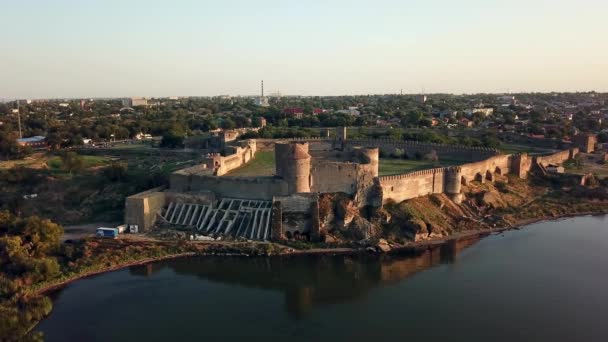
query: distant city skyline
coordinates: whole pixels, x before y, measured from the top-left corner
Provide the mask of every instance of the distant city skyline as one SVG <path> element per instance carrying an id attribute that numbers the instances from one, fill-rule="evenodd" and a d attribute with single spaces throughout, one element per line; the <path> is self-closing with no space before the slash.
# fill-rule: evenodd
<path id="1" fill-rule="evenodd" d="M 608 46 L 604 43 L 608 30 L 604 17 L 608 10 L 608 2 L 599 0 L 513 0 L 508 2 L 474 0 L 452 1 L 445 0 L 309 1 L 283 0 L 261 1 L 172 1 L 112 0 L 68 1 L 7 0 L 1 3 L 0 38 L 4 46 L 0 58 L 0 98 L 80 98 L 257 95 L 262 78 L 268 95 L 277 91 L 289 95 L 314 96 L 388 94 L 449 93 L 488 93 L 608 91 Z"/>

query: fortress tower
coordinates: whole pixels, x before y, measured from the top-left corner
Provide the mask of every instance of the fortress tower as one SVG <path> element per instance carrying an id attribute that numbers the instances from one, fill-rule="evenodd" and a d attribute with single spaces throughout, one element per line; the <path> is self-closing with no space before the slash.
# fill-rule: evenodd
<path id="1" fill-rule="evenodd" d="M 370 164 L 370 169 L 372 173 L 372 177 L 378 177 L 379 173 L 379 148 L 370 148 L 356 147 L 354 149 L 355 155 L 358 160 L 361 164 Z"/>
<path id="2" fill-rule="evenodd" d="M 519 178 L 526 179 L 532 164 L 532 158 L 525 153 L 520 154 L 516 154 L 511 156 L 510 165 L 510 173 L 517 175 Z"/>
<path id="3" fill-rule="evenodd" d="M 310 192 L 310 183 L 311 157 L 309 153 L 309 147 L 308 143 L 275 143 L 276 174 L 285 180 L 288 184 L 288 190 L 290 194 Z"/>
<path id="4" fill-rule="evenodd" d="M 459 204 L 462 202 L 463 196 L 461 192 L 462 183 L 461 185 L 462 172 L 460 167 L 451 167 L 446 170 L 445 175 L 444 191 L 450 198 L 454 203 Z"/>

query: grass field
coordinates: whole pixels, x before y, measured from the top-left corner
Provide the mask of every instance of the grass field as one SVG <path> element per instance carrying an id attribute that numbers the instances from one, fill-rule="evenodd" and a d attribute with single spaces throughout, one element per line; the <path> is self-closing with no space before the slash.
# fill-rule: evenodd
<path id="1" fill-rule="evenodd" d="M 512 144 L 503 143 L 499 149 L 502 152 L 506 154 L 527 153 L 540 153 L 551 152 L 554 150 L 549 149 L 526 145 Z"/>
<path id="2" fill-rule="evenodd" d="M 460 160 L 448 160 L 446 159 L 435 162 L 426 160 L 395 159 L 390 158 L 381 158 L 379 168 L 379 176 L 395 175 L 427 169 L 441 167 L 456 165 L 466 163 L 466 161 Z"/>
<path id="3" fill-rule="evenodd" d="M 83 159 L 83 167 L 86 169 L 92 167 L 103 166 L 108 164 L 112 158 L 104 156 L 80 155 Z M 62 165 L 62 161 L 59 156 L 55 156 L 48 159 L 47 164 L 49 168 L 57 170 L 57 169 L 61 169 Z"/>
<path id="4" fill-rule="evenodd" d="M 230 172 L 225 176 L 271 176 L 275 175 L 275 157 L 274 152 L 265 152 L 257 151 L 255 157 L 255 158 L 245 165 Z"/>

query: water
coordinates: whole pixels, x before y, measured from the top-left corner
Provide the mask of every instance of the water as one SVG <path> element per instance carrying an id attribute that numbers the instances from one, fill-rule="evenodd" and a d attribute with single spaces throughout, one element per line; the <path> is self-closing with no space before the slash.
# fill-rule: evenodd
<path id="1" fill-rule="evenodd" d="M 431 341 L 608 341 L 608 267 L 608 217 L 580 217 L 567 220 L 529 225 L 525 230 L 508 232 L 486 238 L 465 249 L 471 242 L 427 252 L 415 257 L 384 258 L 356 257 L 244 258 L 200 258 L 176 260 L 109 273 L 73 283 L 55 295 L 54 310 L 39 326 L 47 341 L 167 341 L 240 340 L 341 341 L 418 340 Z"/>

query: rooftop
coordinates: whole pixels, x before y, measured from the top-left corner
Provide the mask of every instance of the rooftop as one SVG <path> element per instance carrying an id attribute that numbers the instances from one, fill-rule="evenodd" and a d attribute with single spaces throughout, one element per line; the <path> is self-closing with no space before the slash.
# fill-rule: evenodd
<path id="1" fill-rule="evenodd" d="M 22 143 L 27 143 L 40 142 L 45 140 L 46 138 L 43 136 L 32 136 L 34 137 L 22 138 L 17 139 L 17 142 Z"/>

